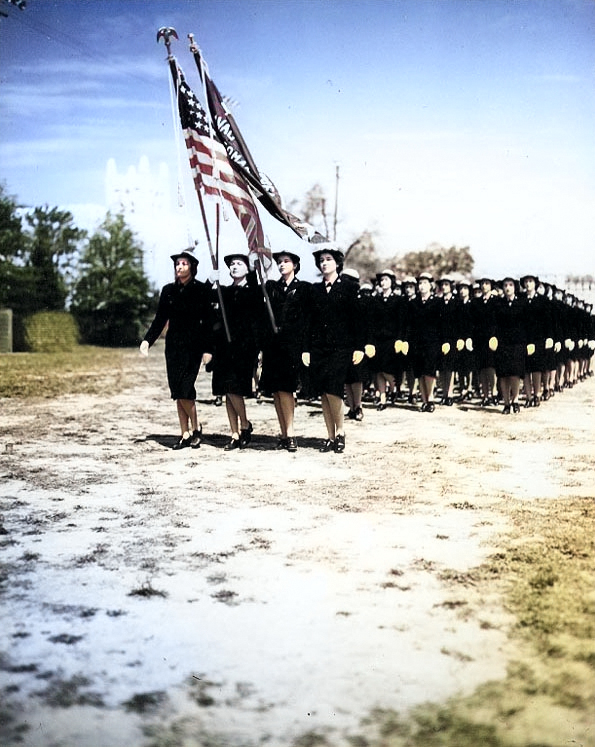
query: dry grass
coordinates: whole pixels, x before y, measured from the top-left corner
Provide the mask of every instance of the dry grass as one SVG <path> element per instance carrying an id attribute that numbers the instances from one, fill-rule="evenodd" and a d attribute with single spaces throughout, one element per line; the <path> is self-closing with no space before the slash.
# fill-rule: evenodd
<path id="1" fill-rule="evenodd" d="M 78 393 L 95 394 L 105 392 L 107 387 L 113 393 L 133 386 L 135 382 L 135 375 L 141 364 L 136 349 L 118 349 L 81 346 L 70 352 L 42 353 L 16 353 L 0 355 L 0 398 L 48 398 L 63 394 L 74 394 Z"/>

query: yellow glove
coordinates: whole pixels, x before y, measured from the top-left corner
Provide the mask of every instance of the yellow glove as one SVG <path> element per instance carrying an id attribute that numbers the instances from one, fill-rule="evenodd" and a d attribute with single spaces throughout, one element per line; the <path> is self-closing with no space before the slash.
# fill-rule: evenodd
<path id="1" fill-rule="evenodd" d="M 364 357 L 364 352 L 360 350 L 355 350 L 353 353 L 352 357 L 352 361 L 354 365 L 359 365 L 362 361 Z"/>
<path id="2" fill-rule="evenodd" d="M 472 338 L 467 338 L 465 342 L 465 346 L 466 348 L 469 352 L 473 351 L 473 343 Z"/>
<path id="3" fill-rule="evenodd" d="M 450 352 L 450 343 L 446 342 L 444 344 L 443 342 L 441 349 L 443 354 L 446 355 Z"/>
<path id="4" fill-rule="evenodd" d="M 396 354 L 403 352 L 403 341 L 401 340 L 396 340 L 394 344 L 394 349 Z"/>
<path id="5" fill-rule="evenodd" d="M 535 344 L 531 343 L 530 342 L 527 346 L 527 353 L 530 357 L 531 356 L 535 353 Z"/>
<path id="6" fill-rule="evenodd" d="M 405 356 L 408 354 L 409 348 L 409 342 L 407 341 L 403 341 L 402 344 L 402 352 Z"/>
<path id="7" fill-rule="evenodd" d="M 376 349 L 374 345 L 370 344 L 369 344 L 365 346 L 364 350 L 365 354 L 368 358 L 372 358 L 374 357 L 376 353 Z"/>
<path id="8" fill-rule="evenodd" d="M 554 346 L 554 342 L 552 338 L 547 338 L 545 342 L 545 349 L 549 350 L 550 349 Z"/>
<path id="9" fill-rule="evenodd" d="M 310 353 L 306 352 L 303 352 L 301 358 L 302 356 L 302 362 L 304 366 L 308 367 L 310 364 Z"/>
<path id="10" fill-rule="evenodd" d="M 489 339 L 488 343 L 490 351 L 494 352 L 497 350 L 498 346 L 498 341 L 497 337 L 493 336 Z"/>
<path id="11" fill-rule="evenodd" d="M 456 348 L 458 352 L 462 351 L 465 345 L 465 341 L 462 339 L 458 339 L 456 344 Z"/>

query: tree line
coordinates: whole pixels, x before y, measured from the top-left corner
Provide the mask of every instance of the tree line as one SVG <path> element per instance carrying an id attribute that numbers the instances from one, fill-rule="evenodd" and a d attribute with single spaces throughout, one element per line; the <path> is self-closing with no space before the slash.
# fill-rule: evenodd
<path id="1" fill-rule="evenodd" d="M 125 221 L 123 215 L 107 213 L 105 219 L 92 235 L 76 226 L 71 212 L 47 205 L 24 210 L 4 186 L 0 184 L 0 307 L 11 308 L 14 316 L 14 350 L 24 350 L 24 324 L 26 319 L 40 312 L 69 312 L 77 322 L 82 343 L 110 346 L 128 346 L 136 344 L 154 309 L 157 295 L 143 268 L 143 247 Z"/>

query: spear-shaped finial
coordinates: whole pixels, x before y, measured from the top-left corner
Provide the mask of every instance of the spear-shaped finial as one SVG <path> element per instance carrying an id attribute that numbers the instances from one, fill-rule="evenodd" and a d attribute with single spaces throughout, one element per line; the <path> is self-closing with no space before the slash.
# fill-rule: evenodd
<path id="1" fill-rule="evenodd" d="M 157 43 L 163 38 L 167 51 L 168 55 L 168 59 L 172 59 L 171 48 L 171 39 L 172 37 L 178 40 L 179 38 L 176 31 L 174 27 L 161 27 L 157 33 Z"/>

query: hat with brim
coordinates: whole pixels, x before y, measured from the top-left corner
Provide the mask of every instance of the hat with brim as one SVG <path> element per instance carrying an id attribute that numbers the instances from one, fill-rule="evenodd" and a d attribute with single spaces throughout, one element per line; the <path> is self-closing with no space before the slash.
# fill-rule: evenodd
<path id="1" fill-rule="evenodd" d="M 492 278 L 485 276 L 482 277 L 477 279 L 476 282 L 480 284 L 480 285 L 486 282 L 490 283 L 490 285 L 494 288 L 496 285 L 496 281 Z"/>
<path id="2" fill-rule="evenodd" d="M 539 279 L 537 275 L 533 274 L 526 274 L 521 277 L 520 280 L 521 285 L 524 286 L 527 279 L 532 279 L 534 280 L 536 285 L 539 283 Z"/>
<path id="3" fill-rule="evenodd" d="M 347 268 L 340 274 L 343 276 L 349 278 L 357 282 L 359 282 L 360 278 L 359 272 L 356 270 L 352 268 Z"/>
<path id="4" fill-rule="evenodd" d="M 405 276 L 401 282 L 401 286 L 403 287 L 407 285 L 417 286 L 417 279 L 412 276 Z"/>
<path id="5" fill-rule="evenodd" d="M 512 282 L 514 286 L 515 290 L 515 292 L 518 292 L 519 288 L 519 281 L 515 278 L 511 276 L 505 276 L 500 280 L 498 284 L 501 289 L 503 290 L 504 286 L 504 284 L 508 282 Z"/>
<path id="6" fill-rule="evenodd" d="M 454 286 L 454 282 L 452 278 L 448 276 L 443 276 L 438 280 L 438 284 L 440 285 L 444 284 L 448 284 L 452 287 Z"/>
<path id="7" fill-rule="evenodd" d="M 344 253 L 340 250 L 333 246 L 334 247 L 317 248 L 313 253 L 314 260 L 317 267 L 319 268 L 320 263 L 320 259 L 323 254 L 330 254 L 334 259 L 337 264 L 342 264 L 344 260 Z"/>
<path id="8" fill-rule="evenodd" d="M 389 277 L 393 283 L 396 282 L 396 278 L 395 274 L 392 270 L 388 269 L 386 269 L 381 271 L 376 274 L 376 279 L 378 283 L 380 281 L 382 277 Z"/>
<path id="9" fill-rule="evenodd" d="M 249 259 L 248 255 L 241 253 L 234 253 L 224 257 L 224 262 L 229 268 L 233 260 L 238 259 L 245 263 L 246 266 L 249 267 Z"/>
<path id="10" fill-rule="evenodd" d="M 431 284 L 433 281 L 433 276 L 428 272 L 423 272 L 418 276 L 417 280 L 419 284 L 419 281 L 425 279 L 429 281 Z"/>
<path id="11" fill-rule="evenodd" d="M 192 249 L 186 249 L 181 252 L 171 255 L 171 259 L 175 262 L 181 258 L 185 258 L 196 265 L 199 265 L 199 261 Z"/>
<path id="12" fill-rule="evenodd" d="M 281 257 L 285 256 L 289 257 L 294 265 L 294 274 L 298 272 L 300 268 L 300 264 L 301 260 L 299 255 L 289 251 L 280 251 L 272 253 L 272 257 L 275 262 L 278 263 Z"/>
<path id="13" fill-rule="evenodd" d="M 469 288 L 473 288 L 473 284 L 469 281 L 464 279 L 460 279 L 456 284 L 457 288 L 465 287 Z"/>

